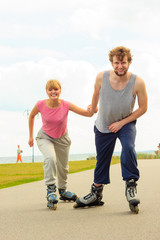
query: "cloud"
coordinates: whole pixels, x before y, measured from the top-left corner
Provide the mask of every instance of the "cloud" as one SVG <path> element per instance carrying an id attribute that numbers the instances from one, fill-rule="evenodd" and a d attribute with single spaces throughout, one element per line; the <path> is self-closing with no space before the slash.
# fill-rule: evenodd
<path id="1" fill-rule="evenodd" d="M 89 34 L 94 38 L 98 40 L 100 40 L 101 39 L 100 34 L 101 30 L 105 27 L 110 27 L 113 25 L 108 21 L 110 15 L 108 11 L 104 13 L 105 12 L 100 10 L 100 11 L 93 9 L 95 10 L 89 9 L 77 9 L 69 19 L 69 23 L 71 31 L 78 32 L 82 34 Z"/>
<path id="2" fill-rule="evenodd" d="M 158 8 L 159 10 L 160 5 L 159 1 L 153 0 L 153 1 L 137 0 L 133 2 L 125 0 L 117 1 L 101 0 L 97 2 L 92 0 L 86 1 L 82 0 L 72 1 L 74 0 L 66 1 L 58 1 L 52 0 L 42 1 L 30 0 L 26 2 L 17 0 L 15 1 L 8 0 L 0 4 L 0 10 L 1 14 L 0 21 L 0 28 L 3 33 L 1 37 L 3 39 L 9 38 L 16 39 L 31 40 L 35 39 L 40 40 L 60 38 L 64 34 L 71 34 L 75 33 L 86 36 L 90 36 L 96 40 L 103 39 L 103 36 L 110 35 L 110 30 L 118 31 L 122 28 L 128 34 L 132 32 L 150 37 L 152 33 L 159 36 L 157 28 L 160 22 L 159 13 Z"/>
<path id="3" fill-rule="evenodd" d="M 94 82 L 96 72 L 92 65 L 86 62 L 82 61 L 59 61 L 54 58 L 48 57 L 41 60 L 37 62 L 30 61 L 13 64 L 8 67 L 0 67 L 0 108 L 5 109 L 16 111 L 24 109 L 33 107 L 33 102 L 34 104 L 40 99 L 46 97 L 45 90 L 45 85 L 47 80 L 52 79 L 58 79 L 62 84 L 63 89 L 62 95 L 69 100 L 81 105 L 89 104 L 91 100 L 91 96 L 90 89 Z M 3 90 L 9 89 L 9 95 Z"/>
<path id="4" fill-rule="evenodd" d="M 2 13 L 5 12 L 9 12 L 13 14 L 13 12 L 17 14 L 21 14 L 22 15 L 27 12 L 30 13 L 35 13 L 48 11 L 49 12 L 53 10 L 59 10 L 61 7 L 62 11 L 63 9 L 67 9 L 71 7 L 75 4 L 73 0 L 64 1 L 48 0 L 30 0 L 24 1 L 18 0 L 14 0 L 14 2 L 11 0 L 7 0 L 0 3 L 0 9 Z M 62 3 L 63 1 L 63 5 Z"/>
<path id="5" fill-rule="evenodd" d="M 0 67 L 0 89 L 1 117 L 0 121 L 1 141 L 1 156 L 7 153 L 9 155 L 14 153 L 16 144 L 20 143 L 23 147 L 25 156 L 31 151 L 27 144 L 28 140 L 28 125 L 26 117 L 23 112 L 27 109 L 31 109 L 38 100 L 46 98 L 45 89 L 45 84 L 48 79 L 54 78 L 59 79 L 62 84 L 62 98 L 66 100 L 70 101 L 79 106 L 86 108 L 91 101 L 94 83 L 97 71 L 90 63 L 83 61 L 70 61 L 72 60 L 59 61 L 54 58 L 48 57 L 49 58 L 44 58 L 37 62 L 29 61 L 13 64 L 7 67 Z M 159 65 L 159 59 L 155 56 L 148 53 L 136 51 L 133 53 L 134 57 L 130 69 L 132 72 L 136 73 L 145 80 L 149 98 L 149 108 L 147 113 L 138 120 L 137 125 L 137 136 L 136 147 L 138 151 L 149 149 L 154 149 L 159 141 L 159 133 L 156 126 L 158 126 L 160 121 L 159 112 L 159 107 L 160 97 L 159 90 L 160 84 L 157 78 L 160 74 Z M 71 153 L 88 152 L 95 152 L 93 127 L 96 116 L 92 118 L 86 118 L 69 112 L 69 121 L 68 126 L 70 135 L 72 142 Z M 42 121 L 38 120 L 36 122 L 35 135 L 40 127 Z M 120 150 L 121 146 L 118 142 L 117 145 L 116 150 Z M 7 146 L 9 143 L 10 149 L 8 153 L 7 151 Z M 36 151 L 40 154 L 36 146 Z"/>
<path id="6" fill-rule="evenodd" d="M 118 31 L 122 29 L 127 32 L 143 35 L 151 37 L 151 33 L 159 37 L 160 37 L 160 33 L 157 30 L 156 26 L 158 26 L 160 22 L 159 14 L 158 10 L 160 6 L 159 2 L 155 0 L 155 4 L 150 1 L 136 1 L 132 2 L 124 0 L 120 1 L 114 1 L 110 2 L 106 1 L 102 1 L 98 2 L 92 6 L 85 7 L 77 9 L 72 14 L 69 18 L 69 24 L 71 31 L 78 32 L 82 34 L 90 34 L 94 38 L 98 40 L 102 39 L 107 30 L 110 34 L 111 29 L 114 31 Z"/>
<path id="7" fill-rule="evenodd" d="M 28 128 L 27 117 L 24 113 L 28 108 L 30 111 L 39 99 L 44 99 L 47 97 L 45 91 L 45 85 L 47 80 L 53 78 L 60 80 L 62 87 L 62 98 L 79 106 L 85 108 L 90 104 L 95 78 L 97 73 L 93 66 L 90 63 L 82 61 L 58 61 L 56 58 L 49 57 L 43 58 L 39 62 L 30 61 L 22 62 L 3 67 L 0 67 L 0 113 L 2 117 L 0 120 L 1 140 L 1 147 L 0 156 L 15 155 L 17 143 L 21 145 L 25 155 L 29 155 L 32 152 L 27 143 L 28 141 Z M 69 116 L 69 122 L 68 126 L 70 135 L 72 142 L 71 152 L 75 153 L 78 152 L 95 152 L 93 132 L 94 118 L 90 119 L 70 113 Z M 35 126 L 35 137 L 40 127 L 41 120 L 37 120 Z M 35 153 L 40 154 L 40 153 L 35 143 Z M 86 136 L 86 133 L 89 129 L 89 132 Z"/>
<path id="8" fill-rule="evenodd" d="M 98 0 L 76 0 L 61 1 L 51 0 L 31 0 L 26 1 L 14 0 L 16 1 L 7 0 L 0 3 L 0 31 L 2 32 L 0 50 L 0 112 L 1 116 L 0 123 L 0 129 L 1 133 L 0 140 L 2 144 L 1 151 L 7 155 L 14 154 L 16 146 L 19 143 L 23 145 L 24 152 L 27 154 L 31 151 L 27 144 L 28 132 L 26 119 L 23 114 L 26 109 L 31 109 L 38 100 L 46 98 L 45 89 L 45 84 L 48 79 L 53 78 L 57 78 L 62 84 L 62 98 L 72 102 L 80 106 L 85 107 L 90 103 L 92 95 L 94 82 L 97 72 L 109 68 L 110 66 L 107 56 L 108 51 L 113 47 L 123 45 L 131 48 L 133 56 L 133 62 L 130 68 L 131 71 L 137 74 L 145 80 L 149 98 L 149 106 L 148 111 L 143 117 L 138 120 L 137 127 L 137 137 L 136 148 L 139 150 L 154 149 L 159 141 L 159 133 L 157 129 L 159 122 L 160 82 L 158 78 L 160 74 L 159 65 L 160 59 L 159 57 L 160 47 L 159 43 L 160 33 L 157 29 L 160 23 L 159 11 L 160 3 L 158 0 L 136 0 L 133 2 L 125 0 L 120 1 Z M 88 119 L 69 113 L 69 130 L 72 141 L 71 152 L 82 152 L 95 151 L 93 131 L 94 118 Z M 41 122 L 37 120 L 35 135 L 38 130 Z M 119 143 L 118 143 L 116 150 L 121 148 Z"/>
<path id="9" fill-rule="evenodd" d="M 29 148 L 28 141 L 28 120 L 26 115 L 21 111 L 22 112 L 4 111 L 0 111 L 1 118 L 0 119 L 0 129 L 1 133 L 0 138 L 1 146 L 0 151 L 0 155 L 1 157 L 6 156 L 16 156 L 17 146 L 19 144 L 20 144 L 24 155 L 30 155 L 31 153 L 31 149 Z M 36 120 L 35 123 L 35 132 L 37 132 L 40 127 L 40 121 Z M 35 147 L 35 154 L 39 154 L 37 147 Z"/>
<path id="10" fill-rule="evenodd" d="M 2 65 L 3 66 L 8 66 L 13 64 L 14 63 L 18 63 L 28 61 L 35 61 L 35 62 L 43 58 L 50 57 L 56 58 L 58 60 L 68 59 L 68 56 L 63 53 L 62 51 L 58 51 L 50 49 L 45 48 L 33 47 L 30 46 L 26 47 L 14 47 L 2 45 L 0 45 L 0 53 L 1 51 L 0 58 L 0 69 Z"/>

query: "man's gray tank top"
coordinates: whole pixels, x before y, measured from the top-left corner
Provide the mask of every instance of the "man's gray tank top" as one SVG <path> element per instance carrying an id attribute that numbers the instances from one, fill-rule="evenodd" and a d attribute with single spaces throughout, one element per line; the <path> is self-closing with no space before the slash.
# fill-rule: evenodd
<path id="1" fill-rule="evenodd" d="M 103 79 L 102 84 L 100 91 L 99 109 L 97 118 L 95 122 L 95 125 L 98 130 L 103 133 L 107 133 L 111 132 L 108 128 L 110 124 L 121 120 L 129 116 L 132 112 L 134 107 L 135 101 L 136 96 L 133 96 L 133 88 L 135 83 L 136 77 L 136 75 L 132 74 L 131 75 L 130 79 L 127 85 L 121 90 L 116 91 L 111 87 L 109 79 L 110 71 L 105 71 L 103 75 Z"/>

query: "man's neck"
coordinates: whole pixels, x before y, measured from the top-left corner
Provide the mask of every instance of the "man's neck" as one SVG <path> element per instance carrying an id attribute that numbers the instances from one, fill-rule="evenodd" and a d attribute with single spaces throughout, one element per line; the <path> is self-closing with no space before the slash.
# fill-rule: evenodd
<path id="1" fill-rule="evenodd" d="M 132 73 L 128 72 L 124 75 L 120 76 L 115 73 L 114 70 L 111 70 L 111 79 L 114 81 L 121 82 L 125 82 L 129 81 L 131 74 Z"/>
<path id="2" fill-rule="evenodd" d="M 115 72 L 112 70 L 110 73 L 110 77 L 109 81 L 110 79 L 110 84 L 113 89 L 117 91 L 122 90 L 128 83 L 131 75 L 132 74 L 128 72 L 123 76 L 117 76 Z"/>

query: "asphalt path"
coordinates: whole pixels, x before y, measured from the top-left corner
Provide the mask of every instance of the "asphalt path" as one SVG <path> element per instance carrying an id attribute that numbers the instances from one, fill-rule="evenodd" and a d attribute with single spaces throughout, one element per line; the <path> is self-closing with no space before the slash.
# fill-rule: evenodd
<path id="1" fill-rule="evenodd" d="M 146 240 L 160 240 L 160 189 L 159 185 L 160 179 L 160 160 L 153 160 L 139 160 L 138 165 L 141 173 L 141 177 L 138 183 L 138 194 L 141 201 L 139 214 L 135 214 L 130 211 L 124 194 L 125 190 L 125 185 L 122 180 L 120 164 L 111 166 L 110 176 L 111 178 L 111 184 L 104 187 L 103 194 L 103 200 L 105 203 L 103 206 L 84 209 L 73 209 L 74 202 L 59 201 L 56 211 L 48 209 L 46 205 L 46 188 L 43 181 L 35 182 L 0 190 L 0 239 L 3 240 L 86 240 Z M 93 178 L 93 170 L 90 170 L 82 172 L 68 175 L 68 190 L 76 192 L 78 196 L 83 196 L 89 193 Z"/>

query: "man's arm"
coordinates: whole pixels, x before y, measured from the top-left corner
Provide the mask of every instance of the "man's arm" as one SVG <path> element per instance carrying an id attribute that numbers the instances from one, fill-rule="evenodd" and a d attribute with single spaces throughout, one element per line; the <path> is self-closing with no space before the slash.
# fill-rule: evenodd
<path id="1" fill-rule="evenodd" d="M 99 100 L 100 89 L 101 89 L 103 78 L 103 72 L 101 72 L 97 75 L 94 87 L 94 90 L 92 98 L 92 102 L 91 107 L 92 105 L 92 110 L 93 112 L 97 112 L 97 107 Z"/>
<path id="2" fill-rule="evenodd" d="M 146 88 L 144 81 L 141 78 L 137 77 L 134 89 L 136 96 L 137 94 L 138 103 L 138 107 L 132 114 L 125 118 L 120 121 L 113 123 L 109 126 L 109 129 L 110 131 L 115 133 L 121 129 L 122 127 L 128 123 L 133 121 L 137 119 L 143 115 L 147 110 L 148 104 L 148 99 L 147 95 Z"/>
<path id="3" fill-rule="evenodd" d="M 97 75 L 94 87 L 94 90 L 92 98 L 92 104 L 88 106 L 87 110 L 80 108 L 75 105 L 71 103 L 70 104 L 70 110 L 80 115 L 86 116 L 89 117 L 93 116 L 93 114 L 97 112 L 97 107 L 99 99 L 99 93 L 101 88 L 103 76 L 103 72 L 101 72 Z"/>

